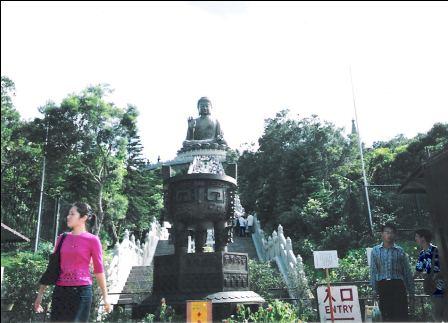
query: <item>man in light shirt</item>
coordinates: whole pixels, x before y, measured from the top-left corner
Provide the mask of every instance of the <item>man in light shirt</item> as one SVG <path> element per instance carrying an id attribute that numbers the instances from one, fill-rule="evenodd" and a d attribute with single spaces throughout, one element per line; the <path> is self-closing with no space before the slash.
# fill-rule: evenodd
<path id="1" fill-rule="evenodd" d="M 396 226 L 389 223 L 382 226 L 381 232 L 383 242 L 372 248 L 370 266 L 371 282 L 375 297 L 379 296 L 379 305 L 383 321 L 408 321 L 408 302 L 406 292 L 407 291 L 412 301 L 415 291 L 413 277 L 407 255 L 402 248 L 395 244 Z"/>
<path id="2" fill-rule="evenodd" d="M 250 237 L 253 232 L 253 226 L 254 218 L 252 214 L 249 214 L 247 218 L 247 226 L 248 230 L 247 231 Z"/>
<path id="3" fill-rule="evenodd" d="M 240 230 L 240 234 L 238 234 L 242 237 L 246 236 L 245 235 L 246 221 L 246 220 L 242 215 L 238 218 Z"/>

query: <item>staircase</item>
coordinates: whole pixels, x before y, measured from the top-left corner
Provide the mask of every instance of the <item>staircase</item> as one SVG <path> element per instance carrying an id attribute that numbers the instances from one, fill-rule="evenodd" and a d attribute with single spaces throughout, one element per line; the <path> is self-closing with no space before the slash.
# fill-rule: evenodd
<path id="1" fill-rule="evenodd" d="M 133 266 L 130 272 L 124 287 L 122 291 L 117 304 L 122 305 L 138 303 L 142 300 L 147 296 L 151 294 L 153 281 L 153 266 L 152 264 L 148 266 Z M 169 244 L 169 240 L 159 240 L 155 252 L 155 256 L 169 255 L 174 253 L 174 244 Z"/>
<path id="2" fill-rule="evenodd" d="M 234 234 L 233 239 L 233 243 L 228 245 L 228 251 L 231 252 L 247 253 L 249 258 L 250 259 L 259 261 L 258 260 L 258 258 L 256 250 L 253 242 L 251 237 L 240 237 Z"/>
<path id="3" fill-rule="evenodd" d="M 133 266 L 129 274 L 128 278 L 122 291 L 117 304 L 122 305 L 130 304 L 134 303 L 138 303 L 148 295 L 151 293 L 153 281 L 153 266 L 152 265 L 148 266 Z"/>
<path id="4" fill-rule="evenodd" d="M 174 244 L 170 244 L 169 242 L 171 241 L 167 240 L 159 240 L 156 248 L 155 255 L 155 256 L 159 256 L 166 255 L 174 254 Z"/>

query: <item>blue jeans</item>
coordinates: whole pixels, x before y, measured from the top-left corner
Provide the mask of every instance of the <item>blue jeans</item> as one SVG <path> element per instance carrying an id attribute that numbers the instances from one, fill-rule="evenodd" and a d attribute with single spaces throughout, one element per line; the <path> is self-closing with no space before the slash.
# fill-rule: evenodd
<path id="1" fill-rule="evenodd" d="M 92 285 L 87 285 L 85 286 L 55 286 L 52 297 L 51 314 L 51 322 L 88 322 L 89 320 L 90 310 L 92 302 Z"/>

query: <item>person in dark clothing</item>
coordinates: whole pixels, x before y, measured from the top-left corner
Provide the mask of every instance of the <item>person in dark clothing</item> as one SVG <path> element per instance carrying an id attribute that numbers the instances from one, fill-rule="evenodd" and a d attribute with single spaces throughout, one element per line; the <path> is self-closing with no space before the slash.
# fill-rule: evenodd
<path id="1" fill-rule="evenodd" d="M 425 292 L 429 294 L 432 303 L 431 312 L 434 322 L 448 321 L 448 298 L 446 294 L 446 283 L 441 274 L 439 255 L 437 246 L 432 244 L 432 235 L 430 231 L 426 229 L 420 229 L 415 232 L 415 240 L 421 249 L 416 265 L 416 276 L 421 272 L 425 280 L 434 281 L 434 287 L 431 283 L 427 288 L 431 290 L 425 288 Z"/>

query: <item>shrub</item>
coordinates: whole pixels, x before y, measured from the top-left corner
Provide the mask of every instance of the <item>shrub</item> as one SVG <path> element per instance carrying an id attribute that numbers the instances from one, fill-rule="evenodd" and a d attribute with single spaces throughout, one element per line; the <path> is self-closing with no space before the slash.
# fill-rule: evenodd
<path id="1" fill-rule="evenodd" d="M 237 313 L 226 320 L 226 322 L 230 323 L 241 322 L 282 322 L 280 323 L 303 321 L 308 321 L 312 317 L 312 313 L 299 313 L 298 309 L 292 305 L 288 303 L 277 300 L 275 300 L 265 306 L 266 307 L 259 307 L 257 311 L 252 313 L 250 307 L 246 307 L 243 305 L 237 305 Z"/>
<path id="2" fill-rule="evenodd" d="M 114 308 L 112 312 L 103 314 L 101 318 L 101 322 L 130 322 L 131 320 L 131 313 L 130 311 L 126 311 L 124 307 L 122 306 L 114 306 Z"/>
<path id="3" fill-rule="evenodd" d="M 33 306 L 39 286 L 39 280 L 46 268 L 48 263 L 48 258 L 53 249 L 52 243 L 42 242 L 39 246 L 38 252 L 23 251 L 2 255 L 2 264 L 5 268 L 4 277 L 4 296 L 8 302 L 14 304 L 12 309 L 8 316 L 15 321 L 34 321 L 36 317 Z M 90 316 L 90 320 L 96 320 L 98 307 L 101 297 L 96 279 L 93 276 L 93 290 L 94 294 Z M 42 303 L 44 310 L 49 304 L 54 287 L 50 287 L 45 291 Z M 105 258 L 109 257 L 105 252 Z"/>
<path id="4" fill-rule="evenodd" d="M 39 284 L 38 282 L 47 265 L 48 255 L 51 249 L 49 248 L 44 249 L 35 254 L 31 252 L 20 252 L 4 261 L 5 267 L 4 275 L 5 297 L 8 301 L 14 304 L 9 316 L 16 321 L 29 321 L 33 319 L 35 315 L 33 307 Z M 52 288 L 48 288 L 44 295 L 42 306 L 45 308 Z"/>
<path id="5" fill-rule="evenodd" d="M 286 288 L 285 284 L 280 274 L 273 268 L 269 262 L 259 262 L 249 259 L 249 284 L 251 289 L 267 300 L 275 298 L 275 292 L 272 290 L 278 289 L 282 289 Z"/>

